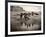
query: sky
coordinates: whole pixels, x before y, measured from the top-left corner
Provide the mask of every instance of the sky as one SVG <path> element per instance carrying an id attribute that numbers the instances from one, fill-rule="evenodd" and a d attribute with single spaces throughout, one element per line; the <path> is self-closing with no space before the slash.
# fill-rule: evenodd
<path id="1" fill-rule="evenodd" d="M 35 11 L 36 12 L 41 11 L 41 6 L 32 6 L 24 5 L 19 6 L 21 7 L 26 11 Z"/>

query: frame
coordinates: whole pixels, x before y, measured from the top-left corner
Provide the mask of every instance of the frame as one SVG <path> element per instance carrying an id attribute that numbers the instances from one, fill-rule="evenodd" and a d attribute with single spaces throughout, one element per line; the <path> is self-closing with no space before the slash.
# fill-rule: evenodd
<path id="1" fill-rule="evenodd" d="M 45 3 L 44 2 L 27 2 L 27 1 L 5 1 L 5 36 L 24 36 L 24 35 L 41 35 L 41 34 L 45 34 Z M 14 26 L 13 25 L 11 25 L 11 21 L 12 19 L 11 18 L 14 18 L 12 17 L 13 15 L 16 16 L 16 14 L 17 14 L 17 19 L 20 20 L 18 19 L 18 14 L 21 19 L 21 25 L 23 25 L 29 29 L 26 29 L 22 26 L 22 27 L 20 25 L 15 23 L 15 28 L 19 28 L 19 29 L 15 29 L 13 28 Z M 26 20 L 26 18 L 29 19 L 30 17 L 28 15 L 30 15 L 32 17 L 33 16 L 34 18 L 37 17 L 39 18 L 36 20 L 41 19 L 39 20 L 40 21 L 40 25 L 37 25 L 35 24 L 35 25 L 33 23 L 31 23 L 31 21 L 29 21 L 30 23 L 28 23 L 28 20 Z M 31 28 L 28 27 L 30 26 L 30 23 L 32 24 L 31 26 Z M 36 27 L 33 28 L 33 26 L 32 25 L 34 25 L 34 26 L 36 25 Z M 12 21 L 12 24 L 15 22 L 16 20 L 15 21 Z M 14 14 L 14 12 L 18 12 L 18 13 L 16 13 Z M 39 10 L 41 13 L 39 14 Z M 28 17 L 26 17 L 26 13 Z M 22 11 L 19 13 L 19 11 Z M 36 28 L 38 27 L 39 29 Z M 34 21 L 37 22 L 37 21 Z M 30 12 L 30 11 L 32 11 Z M 38 15 L 36 16 L 36 15 Z M 24 22 L 23 21 L 24 20 Z M 29 9 L 28 9 L 29 8 Z M 36 13 L 35 12 L 36 12 Z M 38 12 L 38 13 L 37 12 Z M 20 15 L 21 15 L 21 16 Z M 22 16 L 23 16 L 23 17 Z M 34 17 L 35 16 L 35 17 Z M 15 18 L 16 19 L 16 18 Z M 23 19 L 24 18 L 24 19 Z M 33 19 L 33 18 L 32 18 Z M 22 20 L 23 19 L 23 20 Z M 24 19 L 25 19 L 25 20 Z M 40 20 L 41 20 L 41 21 Z M 19 21 L 20 22 L 20 21 Z M 17 22 L 18 23 L 18 22 Z M 20 26 L 20 27 L 19 26 Z M 21 28 L 20 27 L 21 27 Z M 23 28 L 22 27 L 23 27 Z M 22 28 L 22 29 L 21 29 Z M 24 28 L 24 29 L 23 28 Z M 25 29 L 25 30 L 24 30 Z"/>

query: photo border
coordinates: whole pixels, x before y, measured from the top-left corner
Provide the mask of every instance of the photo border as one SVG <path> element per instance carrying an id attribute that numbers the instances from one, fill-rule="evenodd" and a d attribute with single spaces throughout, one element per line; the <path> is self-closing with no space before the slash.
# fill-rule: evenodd
<path id="1" fill-rule="evenodd" d="M 5 37 L 10 36 L 19 36 L 30 35 L 38 35 L 45 34 L 45 3 L 43 2 L 31 2 L 27 1 L 29 2 L 25 1 L 11 1 L 5 0 Z M 44 16 L 43 19 L 43 33 L 35 33 L 29 34 L 31 33 L 25 34 L 19 34 L 13 35 L 15 34 L 11 35 L 8 35 L 8 2 L 12 2 L 23 3 L 27 3 L 38 4 L 43 4 L 43 13 L 44 11 L 43 16 Z"/>

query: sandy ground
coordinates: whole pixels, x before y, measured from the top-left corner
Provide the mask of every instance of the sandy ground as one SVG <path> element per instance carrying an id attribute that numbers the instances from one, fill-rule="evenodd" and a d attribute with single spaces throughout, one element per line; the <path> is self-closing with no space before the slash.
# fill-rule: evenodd
<path id="1" fill-rule="evenodd" d="M 37 15 L 31 16 L 30 14 L 30 17 L 28 16 L 30 19 L 26 21 L 25 20 L 24 16 L 21 20 L 20 15 L 16 15 L 20 13 L 18 12 L 11 12 L 11 31 L 27 31 L 40 30 L 41 28 L 41 16 L 39 12 L 38 14 L 40 15 L 35 16 Z M 24 22 L 23 23 L 23 24 L 20 23 Z M 26 22 L 26 26 L 25 24 Z M 33 26 L 32 24 L 33 22 Z"/>

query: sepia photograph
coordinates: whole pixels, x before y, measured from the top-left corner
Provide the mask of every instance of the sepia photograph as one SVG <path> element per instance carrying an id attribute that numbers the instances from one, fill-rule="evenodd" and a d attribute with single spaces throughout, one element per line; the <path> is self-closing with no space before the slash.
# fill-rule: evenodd
<path id="1" fill-rule="evenodd" d="M 11 24 L 10 23 L 11 27 L 11 31 L 30 31 L 37 30 L 41 30 L 41 7 L 39 6 L 34 6 L 22 5 L 23 6 L 19 5 L 21 6 L 17 5 L 15 6 L 10 6 L 10 10 L 11 8 L 10 13 L 10 18 L 11 22 L 10 20 Z"/>
<path id="2" fill-rule="evenodd" d="M 8 33 L 9 35 L 14 34 L 25 34 L 32 33 L 30 34 L 35 33 L 43 33 L 43 4 L 35 4 L 29 3 L 31 4 L 27 3 L 8 3 Z"/>

